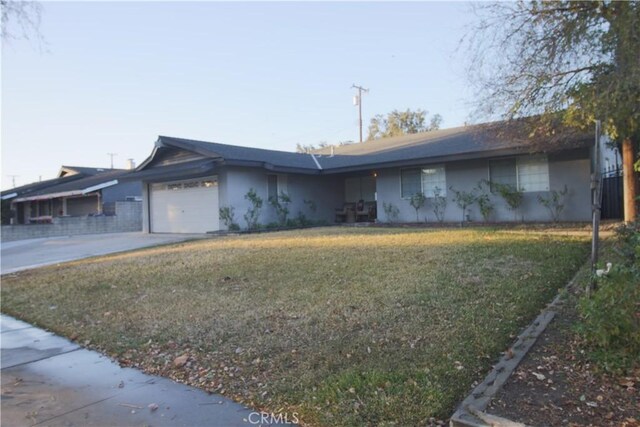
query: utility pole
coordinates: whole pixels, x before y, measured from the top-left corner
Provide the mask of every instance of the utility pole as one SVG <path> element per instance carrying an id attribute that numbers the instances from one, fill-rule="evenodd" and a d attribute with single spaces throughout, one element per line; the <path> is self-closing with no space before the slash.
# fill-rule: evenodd
<path id="1" fill-rule="evenodd" d="M 363 141 L 363 133 L 362 110 L 362 93 L 368 93 L 370 90 L 357 85 L 352 84 L 352 88 L 358 89 L 358 94 L 354 99 L 354 105 L 357 105 L 359 109 L 359 140 L 361 144 Z"/>
<path id="2" fill-rule="evenodd" d="M 12 178 L 12 187 L 15 188 L 16 186 L 16 178 L 20 176 L 18 175 L 6 175 L 11 178 Z"/>
<path id="3" fill-rule="evenodd" d="M 109 154 L 111 161 L 111 169 L 115 168 L 114 167 L 113 158 L 118 154 L 116 153 L 107 153 L 108 156 Z"/>

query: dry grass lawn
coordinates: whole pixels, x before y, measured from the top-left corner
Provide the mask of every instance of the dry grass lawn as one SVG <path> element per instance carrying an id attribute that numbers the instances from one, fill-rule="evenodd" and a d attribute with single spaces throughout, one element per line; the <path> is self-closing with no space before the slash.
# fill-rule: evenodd
<path id="1" fill-rule="evenodd" d="M 212 239 L 107 256 L 2 277 L 2 311 L 68 336 L 119 359 L 121 363 L 180 380 L 269 411 L 296 412 L 306 425 L 425 425 L 431 417 L 444 419 L 524 326 L 544 307 L 584 262 L 589 247 L 585 236 L 482 229 L 432 230 L 365 228 L 327 228 Z M 189 362 L 180 368 L 173 365 L 175 357 L 188 354 Z"/>

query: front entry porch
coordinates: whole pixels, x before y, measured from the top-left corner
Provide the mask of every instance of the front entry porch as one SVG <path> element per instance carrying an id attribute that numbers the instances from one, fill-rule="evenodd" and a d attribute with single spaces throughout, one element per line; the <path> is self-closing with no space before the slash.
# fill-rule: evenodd
<path id="1" fill-rule="evenodd" d="M 375 222 L 377 218 L 376 175 L 373 171 L 362 175 L 345 177 L 344 182 L 344 192 L 345 198 L 343 206 L 336 209 L 335 216 L 335 222 L 340 223 L 371 222 Z"/>

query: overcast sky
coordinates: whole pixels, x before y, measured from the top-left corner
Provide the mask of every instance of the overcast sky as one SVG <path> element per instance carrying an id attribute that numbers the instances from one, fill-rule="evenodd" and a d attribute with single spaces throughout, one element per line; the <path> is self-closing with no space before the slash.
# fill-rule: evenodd
<path id="1" fill-rule="evenodd" d="M 133 158 L 138 164 L 150 154 L 158 134 L 232 144 L 293 151 L 297 143 L 310 144 L 358 139 L 357 108 L 352 105 L 353 82 L 371 89 L 363 98 L 364 128 L 373 115 L 397 109 L 424 109 L 444 116 L 443 128 L 458 126 L 468 119 L 471 101 L 461 54 L 455 50 L 471 19 L 467 3 L 454 2 L 388 3 L 359 3 L 73 2 L 44 2 L 41 30 L 45 45 L 24 41 L 2 42 L 2 189 L 11 188 L 13 174 L 17 185 L 54 177 L 61 165 L 110 167 L 109 152 L 116 153 L 114 167 L 124 167 L 127 158 Z"/>

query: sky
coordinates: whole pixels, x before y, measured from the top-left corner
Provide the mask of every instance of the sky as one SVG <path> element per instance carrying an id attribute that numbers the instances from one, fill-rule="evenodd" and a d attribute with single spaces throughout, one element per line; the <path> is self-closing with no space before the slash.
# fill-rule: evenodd
<path id="1" fill-rule="evenodd" d="M 19 40 L 2 43 L 1 88 L 1 121 L 2 189 L 31 182 L 55 177 L 61 165 L 110 167 L 110 153 L 114 153 L 114 168 L 124 168 L 129 157 L 139 165 L 151 152 L 158 134 L 245 146 L 294 151 L 297 144 L 335 143 L 358 139 L 358 109 L 353 104 L 353 83 L 371 89 L 362 99 L 364 129 L 375 114 L 384 114 L 396 109 L 422 109 L 443 115 L 442 128 L 459 126 L 469 119 L 472 101 L 463 56 L 457 46 L 473 20 L 467 3 L 459 2 L 356 2 L 352 3 L 330 2 L 229 3 L 213 2 L 43 2 L 40 31 L 44 42 Z"/>

